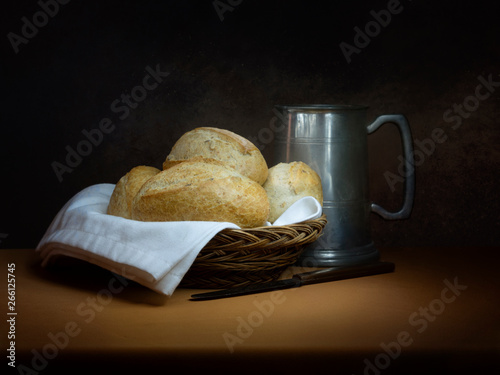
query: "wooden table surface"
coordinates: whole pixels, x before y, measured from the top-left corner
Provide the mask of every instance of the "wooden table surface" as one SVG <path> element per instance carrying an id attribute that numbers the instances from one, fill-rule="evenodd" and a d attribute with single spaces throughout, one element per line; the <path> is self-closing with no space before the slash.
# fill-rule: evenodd
<path id="1" fill-rule="evenodd" d="M 455 248 L 401 248 L 397 249 L 381 249 L 382 260 L 395 262 L 397 270 L 393 273 L 313 285 L 276 292 L 207 301 L 189 301 L 190 295 L 201 290 L 178 288 L 170 298 L 158 294 L 128 280 L 92 265 L 77 261 L 46 269 L 42 268 L 33 249 L 0 250 L 0 278 L 4 283 L 2 341 L 4 352 L 2 367 L 12 373 L 73 373 L 75 369 L 95 373 L 114 373 L 123 369 L 156 373 L 171 373 L 175 371 L 198 371 L 241 374 L 287 374 L 304 372 L 320 374 L 452 373 L 478 373 L 500 368 L 500 279 L 493 249 Z M 15 277 L 15 309 L 9 311 L 8 288 L 9 267 Z M 308 270 L 295 268 L 286 273 Z"/>

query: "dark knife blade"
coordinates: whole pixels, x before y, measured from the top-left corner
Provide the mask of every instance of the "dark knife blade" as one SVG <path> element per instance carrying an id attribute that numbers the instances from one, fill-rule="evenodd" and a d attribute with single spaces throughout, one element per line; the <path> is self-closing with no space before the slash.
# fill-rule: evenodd
<path id="1" fill-rule="evenodd" d="M 292 278 L 270 282 L 253 284 L 246 286 L 232 288 L 210 292 L 195 294 L 191 295 L 191 300 L 207 300 L 245 295 L 265 292 L 297 287 L 313 284 L 366 276 L 391 272 L 396 268 L 393 262 L 376 262 L 374 263 L 354 266 L 340 267 L 335 267 L 317 270 L 293 275 Z"/>

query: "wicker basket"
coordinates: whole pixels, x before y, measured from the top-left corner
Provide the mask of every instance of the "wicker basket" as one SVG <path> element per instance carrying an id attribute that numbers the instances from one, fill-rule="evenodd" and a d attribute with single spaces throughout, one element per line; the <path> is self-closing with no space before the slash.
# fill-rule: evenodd
<path id="1" fill-rule="evenodd" d="M 227 229 L 218 233 L 201 251 L 180 284 L 181 287 L 216 289 L 241 286 L 253 283 L 277 280 L 286 268 L 295 263 L 302 252 L 304 246 L 313 242 L 320 236 L 327 222 L 325 214 L 320 218 L 286 226 L 272 226 L 238 230 L 232 229 Z"/>

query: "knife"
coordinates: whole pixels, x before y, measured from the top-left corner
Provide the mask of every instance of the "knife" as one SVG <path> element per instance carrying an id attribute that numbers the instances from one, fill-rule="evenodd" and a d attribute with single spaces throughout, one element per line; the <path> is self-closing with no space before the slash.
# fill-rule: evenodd
<path id="1" fill-rule="evenodd" d="M 253 284 L 241 287 L 237 287 L 210 292 L 195 294 L 191 295 L 191 300 L 197 301 L 231 297 L 272 291 L 303 286 L 313 284 L 333 281 L 360 277 L 378 274 L 393 272 L 395 268 L 394 262 L 376 262 L 375 263 L 353 266 L 339 267 L 335 267 L 302 273 L 295 274 L 289 279 L 279 280 L 270 282 Z"/>

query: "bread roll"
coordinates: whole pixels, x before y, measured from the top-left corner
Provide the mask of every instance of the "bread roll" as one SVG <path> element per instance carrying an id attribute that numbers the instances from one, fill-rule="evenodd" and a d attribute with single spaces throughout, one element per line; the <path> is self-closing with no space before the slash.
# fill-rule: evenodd
<path id="1" fill-rule="evenodd" d="M 320 176 L 306 164 L 302 162 L 292 162 L 290 163 L 281 163 L 269 169 L 269 174 L 267 180 L 263 186 L 267 194 L 270 205 L 270 209 L 269 222 L 273 223 L 277 219 L 296 201 L 306 196 L 311 196 L 315 198 L 322 204 L 323 202 L 323 193 Z"/>
<path id="2" fill-rule="evenodd" d="M 144 183 L 150 178 L 160 172 L 160 170 L 156 168 L 148 166 L 137 166 L 132 169 L 118 181 L 111 196 L 107 211 L 107 214 L 122 217 L 129 219 L 131 218 L 131 209 L 132 201 L 135 196 Z"/>
<path id="3" fill-rule="evenodd" d="M 167 157 L 163 165 L 164 170 L 169 168 L 183 161 L 196 157 L 200 157 L 222 161 L 227 166 L 262 185 L 266 180 L 268 172 L 268 167 L 264 158 L 259 149 L 247 139 L 227 130 L 209 127 L 200 127 L 186 133 L 175 143 L 170 153 Z"/>
<path id="4" fill-rule="evenodd" d="M 256 182 L 227 167 L 215 163 L 196 161 L 186 161 L 162 171 L 147 181 L 142 187 L 134 199 L 132 207 L 132 219 L 143 221 L 205 221 L 232 222 L 243 228 L 255 227 L 265 225 L 270 209 L 266 193 L 263 187 Z"/>

